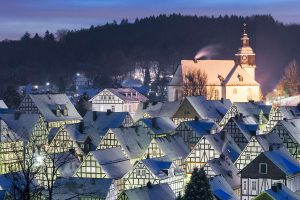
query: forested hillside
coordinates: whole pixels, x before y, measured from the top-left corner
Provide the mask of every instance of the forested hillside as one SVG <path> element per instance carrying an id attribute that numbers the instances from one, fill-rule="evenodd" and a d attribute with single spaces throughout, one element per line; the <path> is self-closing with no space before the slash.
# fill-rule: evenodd
<path id="1" fill-rule="evenodd" d="M 240 44 L 243 24 L 246 21 L 251 45 L 257 55 L 257 79 L 263 86 L 264 92 L 271 89 L 278 81 L 286 64 L 293 59 L 300 60 L 300 25 L 285 25 L 275 21 L 270 15 L 246 17 L 229 16 L 217 17 L 208 17 L 186 16 L 174 14 L 169 16 L 163 15 L 148 18 L 138 19 L 132 24 L 125 20 L 118 24 L 116 23 L 99 26 L 92 26 L 88 29 L 64 32 L 59 30 L 59 34 L 46 32 L 44 36 L 26 34 L 18 41 L 1 41 L 0 46 L 0 83 L 2 87 L 13 84 L 24 84 L 33 83 L 42 84 L 49 81 L 59 84 L 67 84 L 75 72 L 84 72 L 91 77 L 102 77 L 101 80 L 97 79 L 98 84 L 107 84 L 109 75 L 113 75 L 125 72 L 138 61 L 158 60 L 161 68 L 169 67 L 173 71 L 181 59 L 192 59 L 198 50 L 208 45 L 221 45 L 216 59 L 232 59 Z"/>

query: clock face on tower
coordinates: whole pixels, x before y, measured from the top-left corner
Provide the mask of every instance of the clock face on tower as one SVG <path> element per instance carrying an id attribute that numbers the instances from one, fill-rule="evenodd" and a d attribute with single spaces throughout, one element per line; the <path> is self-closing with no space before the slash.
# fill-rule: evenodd
<path id="1" fill-rule="evenodd" d="M 243 55 L 242 58 L 242 63 L 244 64 L 248 62 L 248 57 L 245 55 Z"/>

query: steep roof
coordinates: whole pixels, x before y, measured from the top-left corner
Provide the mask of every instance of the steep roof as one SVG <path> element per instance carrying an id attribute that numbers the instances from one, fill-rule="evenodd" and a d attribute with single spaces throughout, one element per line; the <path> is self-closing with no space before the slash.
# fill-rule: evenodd
<path id="1" fill-rule="evenodd" d="M 83 196 L 90 197 L 101 198 L 105 199 L 107 195 L 109 192 L 110 187 L 113 183 L 113 180 L 109 178 L 87 178 L 72 177 L 68 178 L 57 178 L 54 184 L 53 198 L 54 200 L 67 199 L 78 199 Z"/>
<path id="2" fill-rule="evenodd" d="M 260 84 L 253 79 L 240 65 L 235 65 L 229 73 L 225 79 L 223 83 L 223 84 L 228 86 L 231 85 L 255 85 L 259 86 Z"/>
<path id="3" fill-rule="evenodd" d="M 179 99 L 178 101 L 174 101 L 170 102 L 170 101 L 163 102 L 163 104 L 159 113 L 159 116 L 162 117 L 166 117 L 170 118 L 176 113 L 180 106 L 182 102 Z"/>
<path id="4" fill-rule="evenodd" d="M 272 145 L 273 149 L 280 148 L 283 146 L 283 142 L 280 138 L 277 133 L 273 132 L 271 133 L 256 135 L 254 136 L 255 138 L 261 146 L 265 152 L 269 150 Z"/>
<path id="5" fill-rule="evenodd" d="M 181 122 L 181 125 L 177 126 L 180 127 L 182 125 L 186 125 L 191 129 L 199 136 L 201 136 L 209 134 L 215 131 L 212 130 L 215 130 L 217 132 L 219 130 L 219 126 L 214 122 L 213 121 L 208 119 L 203 119 L 205 120 L 194 120 Z"/>
<path id="6" fill-rule="evenodd" d="M 2 100 L 0 100 L 0 108 L 3 109 L 8 109 L 8 108 L 4 101 Z"/>
<path id="7" fill-rule="evenodd" d="M 188 156 L 189 152 L 190 152 L 188 147 L 185 143 L 181 135 L 177 134 L 172 134 L 174 135 L 170 135 L 162 137 L 155 138 L 155 140 L 160 148 L 162 150 L 164 154 L 168 156 L 171 160 L 184 159 Z"/>
<path id="8" fill-rule="evenodd" d="M 29 96 L 37 107 L 39 111 L 45 119 L 46 121 L 51 122 L 55 121 L 76 120 L 82 120 L 82 118 L 75 108 L 74 106 L 66 95 L 67 94 L 31 94 L 27 96 Z M 56 116 L 52 110 L 55 108 L 56 109 L 62 108 L 66 108 L 69 114 L 65 115 L 61 114 L 60 116 Z"/>
<path id="9" fill-rule="evenodd" d="M 151 141 L 150 137 L 148 136 L 147 131 L 146 129 L 141 127 L 142 126 L 138 126 L 134 127 L 117 128 L 109 129 L 113 132 L 117 139 L 120 143 L 126 154 L 130 159 L 141 158 L 147 149 Z"/>
<path id="10" fill-rule="evenodd" d="M 182 85 L 184 76 L 189 72 L 192 72 L 200 69 L 201 71 L 206 73 L 207 75 L 207 79 L 208 85 L 221 85 L 221 82 L 218 76 L 222 76 L 225 79 L 235 65 L 235 64 L 234 60 L 197 60 L 197 62 L 194 62 L 194 60 L 181 60 L 181 64 L 177 69 L 174 75 L 172 80 L 169 85 Z"/>
<path id="11" fill-rule="evenodd" d="M 175 194 L 167 183 L 163 183 L 161 184 L 151 185 L 137 188 L 133 189 L 125 190 L 124 192 L 128 198 L 128 199 L 133 200 L 172 200 L 176 199 Z"/>
<path id="12" fill-rule="evenodd" d="M 186 97 L 186 100 L 189 101 L 192 106 L 201 117 L 203 119 L 216 119 L 221 120 L 231 106 L 231 101 L 227 99 L 221 100 L 205 100 L 207 99 L 203 96 L 189 96 L 191 97 Z"/>
<path id="13" fill-rule="evenodd" d="M 282 199 L 295 200 L 299 200 L 300 198 L 300 196 L 296 194 L 296 193 L 292 191 L 287 187 L 284 185 L 280 183 L 280 185 L 278 184 L 274 186 L 271 187 L 273 188 L 263 191 L 266 193 L 271 197 L 274 199 Z M 275 187 L 277 188 L 274 188 Z"/>
<path id="14" fill-rule="evenodd" d="M 287 175 L 292 175 L 298 173 L 300 173 L 300 163 L 293 157 L 291 155 L 287 150 L 280 149 L 280 150 L 267 151 L 263 152 L 262 153 L 271 161 L 278 167 Z"/>
<path id="15" fill-rule="evenodd" d="M 117 179 L 121 178 L 128 172 L 132 169 L 132 165 L 131 165 L 129 160 L 124 154 L 122 150 L 118 147 L 116 148 L 112 148 L 99 150 L 93 151 L 91 153 L 96 160 L 101 166 L 102 168 L 108 176 L 110 178 Z"/>
<path id="16" fill-rule="evenodd" d="M 291 137 L 294 138 L 300 145 L 300 133 L 299 135 L 300 129 L 300 118 L 298 119 L 296 119 L 282 120 L 278 122 L 283 125 L 290 134 Z"/>
<path id="17" fill-rule="evenodd" d="M 209 179 L 209 183 L 211 187 L 211 190 L 214 196 L 219 199 L 226 200 L 239 200 L 239 198 L 235 193 L 231 187 L 222 176 L 216 176 Z"/>
<path id="18" fill-rule="evenodd" d="M 226 156 L 224 156 L 222 157 L 213 159 L 208 161 L 207 164 L 208 165 L 210 166 L 215 175 L 222 175 L 230 186 L 234 189 L 240 187 L 240 178 L 238 175 L 239 171 L 235 166 L 231 160 Z"/>
<path id="19" fill-rule="evenodd" d="M 236 102 L 232 104 L 237 107 L 239 113 L 242 114 L 242 118 L 245 124 L 258 124 L 259 116 L 262 111 L 266 118 L 269 114 L 271 110 L 272 106 L 268 105 L 266 105 L 262 102 Z"/>
<path id="20" fill-rule="evenodd" d="M 104 112 L 88 111 L 85 115 L 83 119 L 84 121 L 84 132 L 89 135 L 92 139 L 95 145 L 97 146 L 102 138 L 110 128 L 117 128 L 122 127 L 124 122 L 127 117 L 131 118 L 128 112 L 113 112 L 107 113 L 109 112 Z M 94 119 L 95 116 L 95 121 Z"/>
<path id="21" fill-rule="evenodd" d="M 148 98 L 141 94 L 136 90 L 132 88 L 107 88 L 105 89 L 89 100 L 89 101 L 93 101 L 94 98 L 98 95 L 105 91 L 108 91 L 112 93 L 124 101 L 137 102 L 143 102 L 148 100 Z"/>
<path id="22" fill-rule="evenodd" d="M 161 134 L 168 133 L 174 130 L 175 130 L 176 126 L 173 121 L 169 118 L 165 117 L 157 117 L 155 118 L 148 118 L 140 119 L 140 121 L 146 125 L 153 133 L 158 135 Z"/>
<path id="23" fill-rule="evenodd" d="M 152 117 L 156 117 L 159 116 L 159 113 L 162 108 L 163 102 L 140 102 L 138 105 L 137 109 L 134 115 L 133 116 L 134 121 L 139 121 L 137 120 L 142 119 L 144 114 L 147 113 Z"/>
<path id="24" fill-rule="evenodd" d="M 230 121 L 233 121 L 238 127 L 241 131 L 244 136 L 248 141 L 250 140 L 252 136 L 256 135 L 256 132 L 258 128 L 258 125 L 256 124 L 247 124 L 245 123 L 241 120 L 235 118 L 231 118 Z"/>
<path id="25" fill-rule="evenodd" d="M 0 118 L 7 124 L 7 126 L 19 136 L 25 140 L 27 141 L 30 139 L 31 135 L 33 132 L 34 128 L 37 124 L 40 116 L 39 114 L 28 114 L 22 113 L 16 114 L 18 113 L 13 113 L 11 114 L 0 114 Z M 17 117 L 15 116 L 18 115 Z"/>

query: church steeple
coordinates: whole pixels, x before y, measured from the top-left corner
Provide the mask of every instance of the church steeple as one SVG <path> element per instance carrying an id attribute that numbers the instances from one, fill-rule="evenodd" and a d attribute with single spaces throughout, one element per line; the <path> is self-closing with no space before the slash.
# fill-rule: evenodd
<path id="1" fill-rule="evenodd" d="M 246 29 L 246 25 L 244 22 L 243 27 L 243 34 L 241 38 L 241 46 L 238 50 L 238 51 L 235 55 L 235 60 L 236 64 L 243 65 L 246 67 L 245 65 L 252 66 L 250 67 L 255 67 L 255 54 L 250 46 L 249 42 L 249 38 Z"/>

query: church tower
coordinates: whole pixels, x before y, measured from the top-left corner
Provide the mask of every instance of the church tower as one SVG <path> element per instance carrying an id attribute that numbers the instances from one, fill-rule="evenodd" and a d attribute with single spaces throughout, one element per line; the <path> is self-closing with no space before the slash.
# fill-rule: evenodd
<path id="1" fill-rule="evenodd" d="M 246 31 L 246 25 L 244 22 L 244 26 L 243 35 L 241 39 L 242 46 L 238 49 L 238 51 L 235 55 L 235 62 L 237 65 L 241 65 L 241 66 L 255 81 L 255 70 L 256 66 L 255 61 L 255 53 L 254 53 L 252 48 L 249 45 L 249 39 L 248 35 Z"/>

